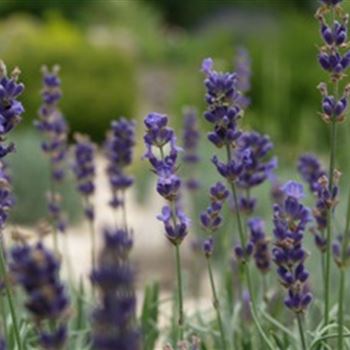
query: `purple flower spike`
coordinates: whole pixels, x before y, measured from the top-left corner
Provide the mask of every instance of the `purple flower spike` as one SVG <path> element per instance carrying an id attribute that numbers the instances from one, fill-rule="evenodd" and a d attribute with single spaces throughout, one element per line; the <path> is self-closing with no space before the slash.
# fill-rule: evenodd
<path id="1" fill-rule="evenodd" d="M 242 109 L 246 109 L 250 105 L 251 101 L 249 97 L 246 96 L 246 93 L 250 90 L 251 66 L 251 60 L 248 51 L 243 48 L 239 48 L 236 55 L 235 60 L 235 67 L 237 74 L 238 79 L 237 80 L 237 88 L 241 94 L 238 99 L 237 103 Z"/>
<path id="2" fill-rule="evenodd" d="M 112 121 L 110 130 L 107 134 L 104 149 L 108 164 L 106 170 L 111 190 L 112 190 L 112 197 L 109 203 L 112 208 L 116 208 L 124 205 L 124 193 L 133 183 L 133 178 L 125 174 L 125 168 L 129 166 L 132 162 L 133 156 L 133 151 L 135 144 L 135 123 L 124 118 L 122 118 L 117 121 Z"/>
<path id="3" fill-rule="evenodd" d="M 204 240 L 203 245 L 203 250 L 206 257 L 208 258 L 212 255 L 214 248 L 214 242 L 212 237 L 207 238 L 209 239 Z"/>
<path id="4" fill-rule="evenodd" d="M 65 342 L 67 338 L 66 318 L 69 305 L 69 300 L 65 288 L 60 279 L 59 275 L 60 263 L 54 254 L 46 248 L 41 242 L 32 247 L 28 245 L 16 246 L 12 249 L 11 254 L 10 268 L 15 280 L 21 285 L 27 295 L 26 307 L 36 322 L 41 323 L 55 320 L 57 329 L 40 330 L 39 335 L 39 342 L 43 349 L 59 349 Z"/>
<path id="5" fill-rule="evenodd" d="M 91 280 L 94 285 L 98 289 L 100 302 L 93 312 L 92 317 L 92 348 L 98 350 L 114 349 L 125 350 L 141 350 L 141 335 L 135 321 L 136 307 L 135 284 L 135 272 L 129 261 L 129 253 L 132 247 L 133 242 L 128 232 L 121 230 L 112 230 L 106 229 L 104 233 L 104 245 L 98 259 L 98 266 L 91 274 Z"/>
<path id="6" fill-rule="evenodd" d="M 275 246 L 272 251 L 273 260 L 277 267 L 277 272 L 281 283 L 288 291 L 288 295 L 284 302 L 286 306 L 296 313 L 302 313 L 311 301 L 311 295 L 305 287 L 309 275 L 305 268 L 304 264 L 308 254 L 306 252 L 303 246 L 303 239 L 306 226 L 310 219 L 309 210 L 299 201 L 303 196 L 303 190 L 302 185 L 293 181 L 289 181 L 283 188 L 285 193 L 285 197 L 282 204 L 274 204 L 274 226 Z"/>
<path id="7" fill-rule="evenodd" d="M 167 126 L 168 120 L 167 116 L 156 113 L 151 113 L 143 120 L 146 127 L 146 132 L 144 138 L 146 149 L 144 157 L 148 159 L 153 169 L 157 176 L 157 191 L 163 198 L 167 200 L 169 204 L 163 208 L 162 213 L 158 217 L 164 224 L 166 236 L 171 243 L 175 245 L 180 245 L 188 232 L 189 220 L 181 208 L 179 200 L 182 183 L 180 177 L 176 174 L 177 168 L 176 162 L 179 150 L 176 144 L 176 139 L 174 131 Z M 165 146 L 167 149 L 167 154 L 165 151 Z"/>

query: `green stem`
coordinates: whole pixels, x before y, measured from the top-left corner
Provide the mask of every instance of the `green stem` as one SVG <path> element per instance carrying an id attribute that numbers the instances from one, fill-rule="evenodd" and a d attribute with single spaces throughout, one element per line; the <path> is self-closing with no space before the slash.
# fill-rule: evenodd
<path id="1" fill-rule="evenodd" d="M 346 281 L 346 270 L 345 272 L 346 264 L 346 257 L 349 244 L 350 236 L 349 238 L 350 232 L 350 190 L 349 193 L 347 213 L 345 229 L 343 239 L 341 260 L 340 271 L 340 280 L 339 293 L 338 316 L 338 350 L 342 350 L 344 346 L 344 336 L 343 338 L 344 330 L 344 292 Z"/>
<path id="2" fill-rule="evenodd" d="M 244 261 L 243 270 L 246 277 L 249 292 L 251 300 L 251 310 L 254 321 L 257 328 L 261 336 L 265 342 L 268 347 L 273 350 L 274 347 L 268 338 L 263 329 L 258 319 L 257 314 L 257 309 L 255 297 L 251 280 L 249 268 L 248 264 Z M 236 217 L 240 242 L 243 249 L 246 245 L 246 243 L 243 226 L 239 210 L 239 203 L 235 183 L 229 181 L 234 201 Z M 232 158 L 231 147 L 228 143 L 226 146 L 227 159 L 229 162 Z"/>
<path id="3" fill-rule="evenodd" d="M 212 269 L 210 259 L 210 257 L 207 257 L 207 262 L 208 270 L 210 281 L 212 291 L 213 299 L 213 305 L 216 312 L 218 324 L 219 325 L 220 333 L 221 338 L 222 350 L 226 350 L 226 345 L 225 334 L 221 315 L 219 301 L 217 295 Z"/>
<path id="4" fill-rule="evenodd" d="M 183 310 L 183 306 L 182 285 L 182 278 L 181 269 L 180 248 L 180 244 L 176 244 L 175 246 L 176 258 L 176 266 L 177 280 L 178 298 L 179 308 L 178 313 L 179 335 L 181 341 L 183 337 L 183 325 L 184 321 Z"/>
<path id="5" fill-rule="evenodd" d="M 306 350 L 307 348 L 305 339 L 305 335 L 304 334 L 302 322 L 301 315 L 300 313 L 297 313 L 296 318 L 297 318 L 298 328 L 300 336 L 301 343 L 302 347 L 302 350 Z"/>
<path id="6" fill-rule="evenodd" d="M 332 229 L 332 208 L 328 209 L 327 222 L 327 240 L 326 261 L 325 284 L 325 294 L 324 315 L 325 327 L 329 322 L 330 298 L 330 280 L 331 258 L 331 251 Z M 336 122 L 332 120 L 331 127 L 331 151 L 330 155 L 329 178 L 329 189 L 332 193 L 333 183 L 333 176 L 335 165 L 335 159 L 336 137 Z"/>
<path id="7" fill-rule="evenodd" d="M 6 277 L 6 272 L 7 272 L 5 259 L 4 254 L 3 247 L 1 244 L 0 251 L 0 272 L 1 276 L 4 276 L 4 282 L 6 294 L 9 306 L 11 316 L 13 324 L 15 340 L 17 344 L 18 348 L 18 350 L 22 350 L 22 346 L 17 318 L 11 291 L 10 286 Z"/>

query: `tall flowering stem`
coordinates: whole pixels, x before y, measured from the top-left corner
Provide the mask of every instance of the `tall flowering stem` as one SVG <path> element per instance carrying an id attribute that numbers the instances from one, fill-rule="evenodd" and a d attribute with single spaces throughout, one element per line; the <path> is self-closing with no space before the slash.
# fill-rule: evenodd
<path id="1" fill-rule="evenodd" d="M 167 239 L 173 244 L 175 251 L 177 278 L 178 300 L 179 307 L 178 312 L 179 336 L 181 340 L 183 336 L 184 312 L 183 309 L 182 278 L 181 265 L 180 246 L 188 232 L 189 220 L 182 210 L 180 203 L 180 198 L 181 180 L 177 174 L 177 159 L 179 149 L 176 144 L 176 139 L 174 131 L 168 127 L 168 120 L 167 116 L 156 113 L 151 113 L 145 117 L 144 122 L 146 129 L 144 139 L 146 147 L 146 152 L 144 157 L 148 159 L 153 169 L 157 176 L 157 192 L 167 201 L 167 205 L 163 207 L 158 219 L 163 222 Z"/>
<path id="2" fill-rule="evenodd" d="M 104 146 L 105 153 L 108 164 L 106 170 L 112 192 L 112 197 L 109 204 L 115 211 L 119 208 L 122 208 L 123 218 L 125 228 L 127 229 L 127 223 L 125 197 L 125 192 L 133 183 L 133 178 L 125 173 L 125 168 L 131 164 L 133 157 L 133 149 L 135 145 L 135 123 L 124 118 L 122 118 L 117 121 L 113 121 L 111 124 L 111 130 L 108 132 Z"/>
<path id="3" fill-rule="evenodd" d="M 285 304 L 296 316 L 302 344 L 302 348 L 306 350 L 306 344 L 302 325 L 301 324 L 301 316 L 305 311 L 312 300 L 312 294 L 309 292 L 307 282 L 309 274 L 305 267 L 305 261 L 308 255 L 303 246 L 304 232 L 307 224 L 310 220 L 310 214 L 308 209 L 300 201 L 304 195 L 303 186 L 297 182 L 289 181 L 283 187 L 285 194 L 285 199 L 283 203 L 274 205 L 274 215 L 273 219 L 274 225 L 275 246 L 272 252 L 273 256 L 273 260 L 277 266 L 277 273 L 282 286 L 287 289 L 287 295 L 285 299 Z"/>
<path id="4" fill-rule="evenodd" d="M 34 247 L 25 243 L 24 244 L 15 246 L 11 252 L 11 259 L 10 268 L 15 281 L 22 287 L 26 294 L 27 298 L 25 305 L 32 317 L 38 329 L 38 342 L 43 349 L 52 350 L 58 350 L 64 348 L 67 338 L 67 318 L 69 314 L 69 300 L 64 286 L 59 277 L 60 263 L 56 256 L 41 243 L 37 243 Z"/>
<path id="5" fill-rule="evenodd" d="M 333 94 L 329 93 L 326 83 L 320 83 L 319 87 L 322 97 L 322 117 L 325 122 L 330 124 L 330 143 L 331 147 L 330 152 L 329 175 L 329 192 L 333 193 L 333 175 L 335 167 L 336 146 L 337 124 L 345 119 L 345 114 L 347 107 L 350 90 L 349 86 L 345 86 L 342 93 L 340 90 L 340 83 L 343 78 L 350 64 L 350 52 L 343 53 L 343 50 L 347 48 L 348 15 L 346 15 L 340 6 L 341 0 L 322 0 L 322 4 L 316 13 L 316 18 L 319 20 L 321 28 L 321 36 L 324 43 L 320 50 L 319 57 L 319 62 L 322 68 L 329 73 L 331 82 L 333 86 Z M 328 209 L 327 228 L 326 272 L 325 280 L 325 304 L 324 315 L 325 325 L 329 324 L 330 294 L 331 245 L 332 235 L 332 225 L 333 207 Z M 326 18 L 329 13 L 331 24 L 328 23 Z"/>
<path id="6" fill-rule="evenodd" d="M 100 303 L 95 309 L 92 316 L 93 327 L 92 336 L 92 348 L 95 350 L 141 350 L 141 335 L 136 323 L 135 272 L 129 261 L 129 253 L 132 247 L 133 243 L 131 236 L 128 232 L 123 229 L 119 229 L 115 230 L 105 229 L 104 236 L 104 245 L 98 259 L 98 264 L 91 274 L 91 280 L 100 294 Z"/>
<path id="7" fill-rule="evenodd" d="M 219 327 L 221 338 L 222 349 L 225 350 L 226 348 L 226 342 L 225 333 L 220 310 L 220 306 L 212 270 L 211 261 L 211 257 L 213 253 L 214 247 L 214 241 L 212 235 L 220 226 L 222 222 L 222 217 L 220 213 L 223 205 L 229 194 L 225 186 L 220 182 L 219 182 L 210 188 L 210 206 L 201 214 L 200 218 L 203 228 L 211 235 L 203 242 L 203 251 L 205 256 L 207 260 L 207 265 L 210 282 L 213 298 L 213 305 L 217 315 L 217 319 Z"/>
<path id="8" fill-rule="evenodd" d="M 199 189 L 200 185 L 199 181 L 195 177 L 194 171 L 195 167 L 199 162 L 200 158 L 198 154 L 198 150 L 200 135 L 198 128 L 197 113 L 194 108 L 186 108 L 183 113 L 184 117 L 183 133 L 182 137 L 183 153 L 183 160 L 184 164 L 189 165 L 187 169 L 190 174 L 185 183 L 186 187 L 189 191 L 194 192 Z"/>
<path id="9" fill-rule="evenodd" d="M 5 258 L 5 252 L 3 242 L 3 230 L 7 221 L 9 211 L 13 205 L 14 201 L 11 188 L 10 179 L 6 171 L 6 167 L 4 159 L 9 153 L 13 152 L 15 148 L 14 144 L 5 144 L 6 138 L 10 131 L 14 129 L 21 120 L 21 116 L 24 111 L 22 104 L 18 99 L 24 89 L 24 85 L 18 81 L 20 72 L 18 68 L 14 69 L 10 76 L 8 76 L 6 67 L 4 63 L 0 60 L 0 276 L 4 281 L 6 294 L 14 329 L 14 334 L 18 349 L 22 350 L 22 345 L 13 297 L 10 285 L 9 285 L 7 276 L 8 270 Z M 5 326 L 6 328 L 6 319 Z"/>
<path id="10" fill-rule="evenodd" d="M 91 141 L 88 136 L 77 134 L 76 133 L 75 138 L 76 143 L 74 147 L 74 163 L 72 167 L 77 183 L 77 189 L 82 196 L 85 216 L 89 223 L 91 243 L 91 259 L 92 267 L 95 268 L 96 262 L 96 237 L 94 224 L 95 220 L 95 210 L 93 202 L 93 198 L 95 191 L 95 175 L 96 177 L 95 160 L 96 146 Z"/>
<path id="11" fill-rule="evenodd" d="M 239 200 L 237 188 L 237 182 L 245 167 L 249 162 L 249 150 L 233 153 L 242 134 L 237 125 L 238 121 L 243 115 L 243 111 L 238 102 L 241 95 L 236 88 L 237 80 L 237 74 L 233 73 L 223 73 L 213 70 L 213 60 L 208 58 L 203 61 L 202 70 L 206 74 L 205 84 L 207 92 L 206 97 L 208 108 L 204 115 L 207 121 L 213 125 L 213 131 L 208 134 L 208 138 L 217 148 L 226 148 L 226 162 L 220 161 L 217 156 L 213 156 L 212 160 L 220 175 L 224 177 L 230 186 L 233 198 L 235 208 L 239 208 Z M 261 336 L 269 348 L 273 350 L 273 346 L 261 326 L 257 317 L 257 308 L 247 259 L 248 255 L 241 260 L 249 291 L 251 298 L 251 309 L 255 323 Z M 251 245 L 247 246 L 247 242 L 240 212 L 240 210 L 235 210 L 240 244 L 240 248 L 245 254 L 247 250 L 251 251 Z"/>
<path id="12" fill-rule="evenodd" d="M 67 151 L 67 145 L 68 125 L 58 106 L 60 100 L 62 96 L 61 85 L 61 81 L 58 75 L 59 71 L 59 67 L 55 65 L 51 71 L 46 67 L 42 68 L 43 76 L 42 104 L 39 113 L 39 119 L 35 121 L 35 125 L 38 131 L 42 134 L 44 139 L 41 145 L 42 150 L 48 157 L 50 164 L 50 191 L 48 195 L 48 209 L 51 219 L 53 227 L 53 243 L 56 254 L 59 250 L 58 245 L 58 232 L 64 232 L 66 228 L 66 221 L 62 212 L 62 198 L 57 192 L 57 184 L 61 183 L 65 175 L 65 163 Z"/>

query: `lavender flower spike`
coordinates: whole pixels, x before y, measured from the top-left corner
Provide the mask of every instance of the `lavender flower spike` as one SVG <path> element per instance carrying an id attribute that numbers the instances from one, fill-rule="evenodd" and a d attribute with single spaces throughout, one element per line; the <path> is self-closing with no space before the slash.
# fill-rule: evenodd
<path id="1" fill-rule="evenodd" d="M 129 166 L 132 162 L 133 156 L 133 149 L 135 145 L 135 123 L 124 118 L 122 118 L 117 121 L 112 121 L 111 126 L 111 130 L 108 132 L 104 146 L 105 153 L 108 163 L 106 170 L 112 192 L 112 197 L 109 203 L 112 208 L 117 208 L 124 205 L 124 196 L 125 192 L 133 183 L 133 178 L 129 176 L 125 173 L 125 168 Z"/>
<path id="2" fill-rule="evenodd" d="M 22 286 L 27 296 L 26 307 L 32 316 L 39 328 L 39 343 L 43 349 L 51 350 L 54 349 L 63 349 L 65 343 L 67 338 L 67 330 L 66 326 L 68 313 L 69 300 L 64 287 L 59 277 L 60 263 L 52 252 L 45 248 L 41 242 L 32 247 L 28 245 L 15 246 L 11 252 L 11 259 L 10 268 L 15 280 Z M 57 325 L 54 330 L 49 326 L 54 320 Z"/>
<path id="3" fill-rule="evenodd" d="M 183 143 L 184 154 L 183 157 L 183 162 L 188 165 L 189 172 L 191 173 L 189 177 L 186 182 L 186 186 L 188 190 L 193 191 L 197 190 L 200 186 L 199 181 L 195 178 L 193 168 L 200 160 L 198 153 L 198 150 L 200 134 L 198 130 L 197 113 L 194 108 L 186 108 L 184 112 L 184 120 Z"/>
<path id="4" fill-rule="evenodd" d="M 242 109 L 246 109 L 251 103 L 250 98 L 245 94 L 250 90 L 251 86 L 250 82 L 251 74 L 251 60 L 249 54 L 247 50 L 243 48 L 239 48 L 236 55 L 235 60 L 235 69 L 238 77 L 237 82 L 237 88 L 240 93 L 238 100 L 238 104 Z"/>
<path id="5" fill-rule="evenodd" d="M 299 201 L 304 196 L 302 184 L 292 181 L 288 181 L 283 187 L 286 197 L 283 203 L 280 205 L 275 204 L 274 209 L 274 223 L 275 247 L 272 252 L 273 260 L 277 266 L 277 272 L 281 283 L 287 290 L 287 296 L 285 300 L 285 305 L 297 314 L 305 311 L 312 299 L 312 294 L 308 291 L 306 283 L 308 279 L 309 275 L 305 267 L 304 262 L 308 255 L 303 246 L 303 242 L 304 232 L 307 224 L 310 220 L 310 214 L 308 209 Z"/>
<path id="6" fill-rule="evenodd" d="M 24 112 L 24 108 L 18 98 L 22 93 L 24 89 L 24 85 L 18 82 L 20 71 L 17 67 L 14 69 L 9 78 L 8 76 L 6 67 L 3 61 L 0 61 L 0 160 L 15 149 L 13 144 L 6 145 L 2 144 L 5 140 L 6 136 L 21 120 L 21 116 Z"/>
<path id="7" fill-rule="evenodd" d="M 114 231 L 106 228 L 104 238 L 104 246 L 99 257 L 98 267 L 91 272 L 91 281 L 97 288 L 100 294 L 100 303 L 93 312 L 92 319 L 93 324 L 92 339 L 92 348 L 95 350 L 141 350 L 140 333 L 135 322 L 136 305 L 135 288 L 135 273 L 129 262 L 129 253 L 133 243 L 131 238 L 127 231 L 118 229 Z"/>
<path id="8" fill-rule="evenodd" d="M 95 183 L 94 183 L 96 174 L 95 163 L 95 158 L 96 146 L 91 142 L 89 137 L 84 135 L 76 134 L 75 137 L 76 143 L 74 147 L 74 162 L 72 166 L 73 171 L 77 182 L 77 189 L 81 194 L 84 200 L 84 211 L 86 218 L 90 221 L 94 221 L 94 207 L 92 202 L 91 204 L 91 199 L 95 192 Z"/>

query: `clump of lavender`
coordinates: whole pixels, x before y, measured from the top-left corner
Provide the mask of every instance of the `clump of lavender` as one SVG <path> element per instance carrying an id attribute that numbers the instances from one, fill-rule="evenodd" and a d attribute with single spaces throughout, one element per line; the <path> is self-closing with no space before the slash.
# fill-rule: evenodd
<path id="1" fill-rule="evenodd" d="M 322 69 L 329 73 L 330 81 L 330 85 L 323 82 L 318 85 L 322 98 L 322 110 L 321 114 L 324 121 L 330 125 L 330 154 L 328 178 L 328 191 L 332 201 L 334 188 L 334 173 L 336 162 L 337 125 L 345 119 L 348 106 L 348 101 L 350 93 L 350 86 L 342 83 L 343 79 L 346 75 L 346 71 L 350 65 L 350 51 L 348 51 L 348 16 L 340 6 L 341 0 L 323 0 L 322 4 L 315 14 L 320 24 L 321 29 L 320 31 L 323 44 L 320 48 L 318 59 Z M 325 281 L 324 316 L 325 326 L 329 325 L 330 296 L 331 242 L 333 238 L 333 231 L 332 218 L 334 210 L 334 206 L 329 206 L 327 212 L 327 220 Z M 339 349 L 343 349 L 343 326 L 342 321 L 343 309 L 343 301 L 340 297 L 338 312 L 339 318 L 339 336 L 338 341 Z M 344 281 L 344 275 L 340 279 Z M 341 271 L 342 276 L 345 273 Z"/>
<path id="2" fill-rule="evenodd" d="M 104 245 L 98 260 L 98 266 L 92 271 L 91 278 L 92 282 L 100 293 L 100 303 L 93 312 L 92 319 L 93 324 L 92 339 L 92 348 L 98 350 L 137 350 L 141 349 L 141 340 L 140 333 L 136 325 L 136 320 L 135 273 L 129 262 L 129 253 L 133 244 L 132 239 L 129 233 L 122 229 L 112 230 L 106 229 L 104 233 Z"/>
<path id="3" fill-rule="evenodd" d="M 41 145 L 42 150 L 47 156 L 50 162 L 50 175 L 51 187 L 48 196 L 48 209 L 54 228 L 54 233 L 53 237 L 55 250 L 58 252 L 57 231 L 64 232 L 66 228 L 66 220 L 62 211 L 62 198 L 57 192 L 56 185 L 64 179 L 65 173 L 65 163 L 67 151 L 67 145 L 68 125 L 58 106 L 60 100 L 62 96 L 61 85 L 61 81 L 58 75 L 59 71 L 59 66 L 54 66 L 51 71 L 46 67 L 42 68 L 43 76 L 42 105 L 39 111 L 39 119 L 35 121 L 35 125 L 38 131 L 42 134 L 44 139 Z"/>
<path id="4" fill-rule="evenodd" d="M 241 108 L 246 109 L 251 103 L 251 99 L 245 94 L 250 90 L 251 86 L 250 80 L 251 78 L 251 59 L 248 51 L 243 48 L 239 48 L 236 55 L 235 60 L 235 70 L 238 76 L 236 87 L 240 91 L 241 95 L 238 99 L 238 103 Z"/>
<path id="5" fill-rule="evenodd" d="M 21 285 L 27 295 L 27 299 L 25 305 L 32 317 L 38 328 L 39 343 L 43 349 L 56 350 L 64 348 L 67 336 L 67 321 L 69 301 L 65 288 L 59 277 L 60 263 L 56 256 L 41 243 L 37 243 L 34 247 L 26 244 L 16 246 L 12 249 L 10 267 L 13 276 L 16 282 Z M 54 328 L 51 327 L 54 323 Z"/>
<path id="6" fill-rule="evenodd" d="M 213 130 L 208 135 L 208 139 L 218 148 L 225 148 L 226 152 L 226 162 L 220 161 L 218 157 L 214 156 L 212 160 L 219 174 L 226 179 L 230 187 L 232 194 L 235 208 L 239 208 L 239 200 L 236 185 L 246 165 L 249 165 L 249 157 L 250 151 L 236 151 L 239 140 L 242 134 L 238 127 L 238 121 L 243 115 L 243 110 L 239 104 L 239 99 L 241 95 L 237 88 L 237 80 L 238 78 L 236 73 L 226 73 L 218 72 L 213 69 L 213 60 L 207 57 L 202 64 L 202 70 L 206 76 L 205 82 L 206 92 L 205 98 L 208 106 L 204 115 L 207 121 L 212 124 Z M 246 252 L 246 248 L 251 249 L 244 231 L 242 220 L 239 210 L 235 210 L 240 242 L 240 246 L 235 249 L 237 254 L 237 249 L 245 255 L 251 251 Z M 248 264 L 242 264 L 252 302 L 252 312 L 256 314 L 257 308 L 253 292 L 253 288 Z M 261 326 L 258 319 L 255 317 L 256 326 L 260 334 L 264 340 L 269 349 L 273 349 L 273 345 L 269 340 Z"/>
<path id="7" fill-rule="evenodd" d="M 307 224 L 310 220 L 310 214 L 308 209 L 299 201 L 304 195 L 303 186 L 297 182 L 289 181 L 283 187 L 286 197 L 282 205 L 274 204 L 274 215 L 273 219 L 274 225 L 275 246 L 272 251 L 273 256 L 273 260 L 277 266 L 277 271 L 280 282 L 287 290 L 287 295 L 285 299 L 285 305 L 296 314 L 298 321 L 302 344 L 302 348 L 306 349 L 304 335 L 302 331 L 300 314 L 304 312 L 312 299 L 312 294 L 308 291 L 307 282 L 309 274 L 305 267 L 305 260 L 308 255 L 303 246 L 304 232 Z"/>
<path id="8" fill-rule="evenodd" d="M 95 251 L 96 241 L 94 225 L 95 213 L 93 198 L 95 191 L 95 175 L 96 177 L 95 160 L 96 146 L 91 141 L 89 137 L 84 135 L 76 134 L 75 137 L 76 143 L 73 150 L 74 156 L 74 162 L 72 167 L 77 183 L 77 189 L 81 194 L 83 201 L 84 213 L 89 223 L 91 239 L 91 258 L 92 266 L 95 267 L 95 258 L 96 254 Z"/>
<path id="9" fill-rule="evenodd" d="M 184 152 L 183 157 L 183 162 L 188 165 L 188 170 L 191 174 L 187 180 L 185 184 L 188 190 L 192 191 L 196 191 L 200 187 L 200 183 L 195 177 L 193 173 L 193 169 L 196 164 L 201 160 L 198 154 L 198 150 L 200 134 L 198 128 L 197 113 L 194 108 L 187 108 L 184 112 L 183 142 L 183 148 Z"/>
<path id="10" fill-rule="evenodd" d="M 273 145 L 268 136 L 260 134 L 256 132 L 244 132 L 237 141 L 237 152 L 242 155 L 244 161 L 244 165 L 237 181 L 237 187 L 243 192 L 240 197 L 239 205 L 239 209 L 246 214 L 252 214 L 256 205 L 256 198 L 251 197 L 251 189 L 265 182 L 269 178 L 272 172 L 277 166 L 277 158 L 268 159 L 268 153 L 273 149 Z"/>
<path id="11" fill-rule="evenodd" d="M 146 131 L 144 138 L 146 149 L 145 158 L 147 158 L 157 176 L 157 192 L 169 203 L 163 207 L 162 212 L 158 217 L 164 224 L 167 239 L 175 246 L 179 309 L 178 312 L 179 335 L 180 341 L 182 338 L 182 327 L 184 320 L 183 311 L 182 288 L 181 263 L 179 247 L 186 236 L 188 232 L 189 220 L 181 208 L 179 201 L 181 184 L 181 180 L 177 174 L 177 165 L 176 163 L 179 149 L 176 145 L 176 139 L 174 131 L 168 127 L 168 120 L 167 116 L 156 113 L 150 113 L 144 120 Z"/>
<path id="12" fill-rule="evenodd" d="M 109 182 L 112 192 L 112 197 L 109 203 L 111 207 L 115 209 L 122 206 L 125 215 L 125 192 L 133 183 L 133 178 L 125 173 L 125 168 L 131 164 L 133 156 L 133 149 L 135 145 L 135 123 L 124 118 L 119 119 L 121 120 L 111 122 L 111 129 L 107 135 L 104 147 L 106 156 L 108 163 L 106 171 L 108 176 Z M 126 219 L 124 214 L 124 223 L 126 226 Z"/>

